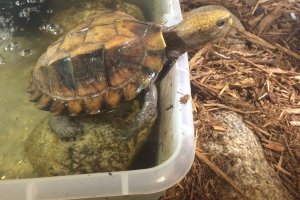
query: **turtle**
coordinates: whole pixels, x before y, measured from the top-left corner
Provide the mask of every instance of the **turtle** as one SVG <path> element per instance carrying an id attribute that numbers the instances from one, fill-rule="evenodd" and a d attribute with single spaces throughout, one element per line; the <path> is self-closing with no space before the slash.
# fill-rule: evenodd
<path id="1" fill-rule="evenodd" d="M 60 38 L 48 47 L 44 54 L 39 58 L 33 70 L 28 90 L 31 101 L 35 102 L 37 108 L 51 112 L 50 127 L 60 138 L 65 140 L 76 137 L 84 132 L 82 127 L 72 119 L 77 116 L 98 114 L 117 109 L 123 103 L 131 100 L 144 90 L 144 103 L 132 127 L 124 138 L 130 138 L 134 136 L 157 117 L 157 93 L 156 84 L 160 82 L 170 70 L 180 55 L 187 51 L 206 44 L 218 38 L 226 36 L 233 24 L 233 14 L 224 7 L 216 5 L 210 5 L 197 8 L 186 14 L 181 22 L 171 27 L 166 27 L 162 24 L 140 21 L 129 15 L 120 11 L 100 14 L 92 17 L 74 26 Z"/>

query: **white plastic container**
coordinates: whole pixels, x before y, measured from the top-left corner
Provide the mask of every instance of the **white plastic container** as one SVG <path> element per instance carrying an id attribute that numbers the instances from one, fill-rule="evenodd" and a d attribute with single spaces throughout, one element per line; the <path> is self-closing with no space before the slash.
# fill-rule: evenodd
<path id="1" fill-rule="evenodd" d="M 179 100 L 184 94 L 190 94 L 190 85 L 187 55 L 182 55 L 169 74 L 160 84 L 160 115 L 158 157 L 157 166 L 147 169 L 106 173 L 100 173 L 54 177 L 12 180 L 6 180 L 0 181 L 0 200 L 55 200 L 78 199 L 94 199 L 119 200 L 123 199 L 134 200 L 157 200 L 167 188 L 171 187 L 181 180 L 186 174 L 190 168 L 194 159 L 195 144 L 191 100 L 185 104 L 181 104 Z M 139 0 L 138 2 L 145 11 L 146 15 L 157 21 L 165 22 L 168 27 L 177 23 L 182 19 L 179 0 Z"/>

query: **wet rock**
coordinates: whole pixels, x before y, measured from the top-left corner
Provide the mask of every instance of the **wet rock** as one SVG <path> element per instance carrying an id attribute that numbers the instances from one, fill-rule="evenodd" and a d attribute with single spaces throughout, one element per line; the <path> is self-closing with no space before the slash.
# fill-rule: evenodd
<path id="1" fill-rule="evenodd" d="M 139 132 L 137 136 L 129 139 L 125 138 L 127 132 L 135 121 L 135 117 L 139 110 L 139 106 L 136 100 L 125 105 L 113 112 L 101 114 L 93 116 L 85 116 L 76 119 L 83 125 L 84 133 L 80 138 L 75 141 L 64 142 L 54 134 L 50 129 L 48 122 L 48 117 L 41 122 L 28 137 L 25 146 L 26 156 L 39 176 L 43 176 L 64 175 L 113 171 L 126 170 L 131 164 L 142 146 L 149 135 L 152 124 L 147 128 Z"/>

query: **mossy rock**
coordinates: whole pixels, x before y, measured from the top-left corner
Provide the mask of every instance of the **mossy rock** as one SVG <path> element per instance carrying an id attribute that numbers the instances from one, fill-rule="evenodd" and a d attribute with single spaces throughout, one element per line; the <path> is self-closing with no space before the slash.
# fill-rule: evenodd
<path id="1" fill-rule="evenodd" d="M 80 117 L 76 119 L 83 125 L 84 130 L 84 134 L 75 141 L 63 141 L 52 132 L 49 126 L 49 116 L 41 121 L 41 122 L 28 137 L 25 146 L 25 153 L 34 169 L 39 176 L 68 175 L 75 174 L 118 171 L 123 170 L 127 170 L 130 165 L 150 134 L 150 130 L 153 124 L 139 132 L 135 137 L 129 139 L 125 137 L 126 133 L 135 122 L 135 118 L 139 111 L 139 104 L 136 100 L 123 105 L 121 108 L 115 111 L 98 115 Z"/>

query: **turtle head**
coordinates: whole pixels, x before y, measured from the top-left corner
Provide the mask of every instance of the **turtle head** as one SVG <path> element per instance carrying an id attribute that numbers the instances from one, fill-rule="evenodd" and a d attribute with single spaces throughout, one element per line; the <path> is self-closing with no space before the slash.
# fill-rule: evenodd
<path id="1" fill-rule="evenodd" d="M 195 9 L 184 15 L 184 19 L 178 24 L 166 30 L 164 36 L 166 41 L 167 47 L 171 48 L 172 51 L 176 51 L 182 53 L 186 51 L 206 44 L 218 38 L 223 37 L 227 34 L 232 26 L 233 22 L 233 17 L 232 13 L 225 8 L 221 6 L 213 5 L 205 6 Z"/>

